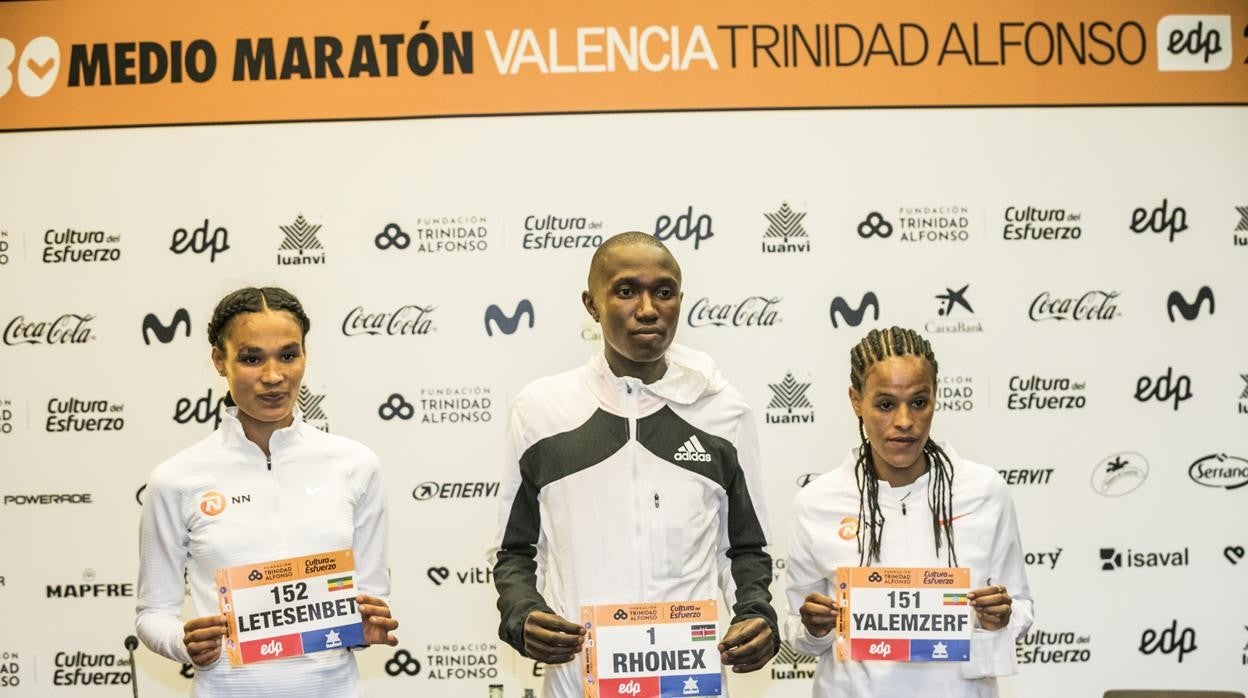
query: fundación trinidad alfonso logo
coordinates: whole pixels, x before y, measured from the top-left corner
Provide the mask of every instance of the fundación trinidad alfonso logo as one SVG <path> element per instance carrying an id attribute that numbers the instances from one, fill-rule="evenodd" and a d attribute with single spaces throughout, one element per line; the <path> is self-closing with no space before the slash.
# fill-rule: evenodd
<path id="1" fill-rule="evenodd" d="M 811 246 L 807 233 L 801 223 L 806 214 L 795 212 L 790 208 L 787 202 L 783 202 L 780 208 L 774 213 L 764 213 L 765 217 L 769 222 L 762 244 L 762 252 L 769 253 L 804 252 L 810 251 Z"/>
<path id="2" fill-rule="evenodd" d="M 210 491 L 205 493 L 201 497 L 199 507 L 202 513 L 209 517 L 221 514 L 226 507 L 226 498 L 222 493 L 215 491 Z"/>

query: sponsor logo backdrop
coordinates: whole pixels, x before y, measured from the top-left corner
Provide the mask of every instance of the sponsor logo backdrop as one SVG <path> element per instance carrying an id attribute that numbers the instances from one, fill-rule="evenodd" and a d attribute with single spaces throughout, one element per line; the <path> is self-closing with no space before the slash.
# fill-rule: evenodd
<path id="1" fill-rule="evenodd" d="M 527 381 L 581 364 L 602 342 L 578 301 L 594 245 L 613 232 L 638 229 L 665 239 L 684 268 L 686 296 L 678 340 L 709 352 L 756 409 L 775 557 L 784 562 L 791 497 L 857 443 L 847 397 L 847 349 L 870 328 L 895 324 L 921 328 L 937 349 L 942 374 L 934 435 L 1000 472 L 1015 498 L 1039 620 L 1018 647 L 1021 675 L 1002 681 L 1004 696 L 1094 695 L 1121 687 L 1239 688 L 1248 687 L 1245 521 L 1248 481 L 1248 361 L 1242 349 L 1248 310 L 1248 71 L 1243 9 L 1226 3 L 1147 4 L 1059 5 L 1042 18 L 1029 5 L 972 3 L 963 10 L 842 8 L 786 3 L 800 23 L 735 3 L 640 11 L 510 9 L 490 18 L 440 3 L 419 17 L 405 4 L 335 5 L 333 18 L 239 11 L 228 26 L 197 11 L 117 12 L 100 25 L 41 2 L 0 7 L 0 131 L 86 126 L 77 132 L 0 133 L 0 553 L 0 611 L 9 629 L 0 648 L 0 695 L 89 695 L 129 680 L 139 508 L 150 469 L 217 425 L 226 388 L 211 369 L 205 326 L 215 300 L 239 285 L 283 284 L 303 298 L 313 320 L 301 406 L 312 425 L 361 440 L 381 454 L 389 497 L 394 609 L 402 621 L 399 648 L 373 648 L 358 655 L 369 695 L 529 696 L 545 669 L 497 642 L 492 576 L 481 556 L 495 528 L 501 445 L 509 401 Z M 90 130 L 91 126 L 487 114 L 943 104 L 1087 105 L 1073 108 L 740 111 L 731 113 L 576 114 Z M 807 697 L 815 660 L 788 647 L 768 670 L 728 680 L 735 696 Z M 138 649 L 134 662 L 143 696 L 184 696 L 192 670 Z M 339 70 L 282 59 L 334 34 L 344 43 Z M 378 62 L 349 74 L 357 34 L 373 37 Z M 630 59 L 630 32 L 647 36 L 650 54 Z M 392 75 L 384 51 L 389 34 L 400 37 Z M 784 565 L 777 563 L 774 591 L 783 614 Z M 1064 58 L 1044 62 L 1050 33 Z M 1095 104 L 1174 103 L 1164 110 Z M 202 502 L 224 516 L 239 501 Z"/>

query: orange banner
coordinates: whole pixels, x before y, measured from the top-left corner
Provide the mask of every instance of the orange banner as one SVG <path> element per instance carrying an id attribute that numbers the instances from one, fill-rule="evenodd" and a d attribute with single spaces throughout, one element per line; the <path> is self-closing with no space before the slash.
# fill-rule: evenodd
<path id="1" fill-rule="evenodd" d="M 476 3 L 381 1 L 362 3 L 311 1 L 185 3 L 52 0 L 0 3 L 0 131 L 117 126 L 643 111 L 880 107 L 1248 104 L 1248 5 L 1234 0 L 1109 2 L 972 0 L 956 3 L 835 3 L 781 0 L 764 5 L 744 0 L 678 3 Z"/>

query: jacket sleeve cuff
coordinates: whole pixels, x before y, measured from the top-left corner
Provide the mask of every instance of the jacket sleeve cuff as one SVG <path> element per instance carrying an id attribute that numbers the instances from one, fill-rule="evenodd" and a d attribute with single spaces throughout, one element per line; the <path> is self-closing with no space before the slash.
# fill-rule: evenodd
<path id="1" fill-rule="evenodd" d="M 990 631 L 975 627 L 971 639 L 970 660 L 962 664 L 962 677 L 970 679 L 1005 676 L 1017 673 L 1014 634 L 1008 627 L 997 631 Z"/>

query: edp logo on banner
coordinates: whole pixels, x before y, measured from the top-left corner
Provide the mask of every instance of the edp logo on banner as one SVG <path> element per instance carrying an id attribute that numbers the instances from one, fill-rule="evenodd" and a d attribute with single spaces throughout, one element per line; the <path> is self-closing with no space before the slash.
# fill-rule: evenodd
<path id="1" fill-rule="evenodd" d="M 1221 71 L 1230 67 L 1232 59 L 1231 17 L 1227 15 L 1167 15 L 1160 20 L 1157 27 L 1158 67 L 1159 71 Z"/>

